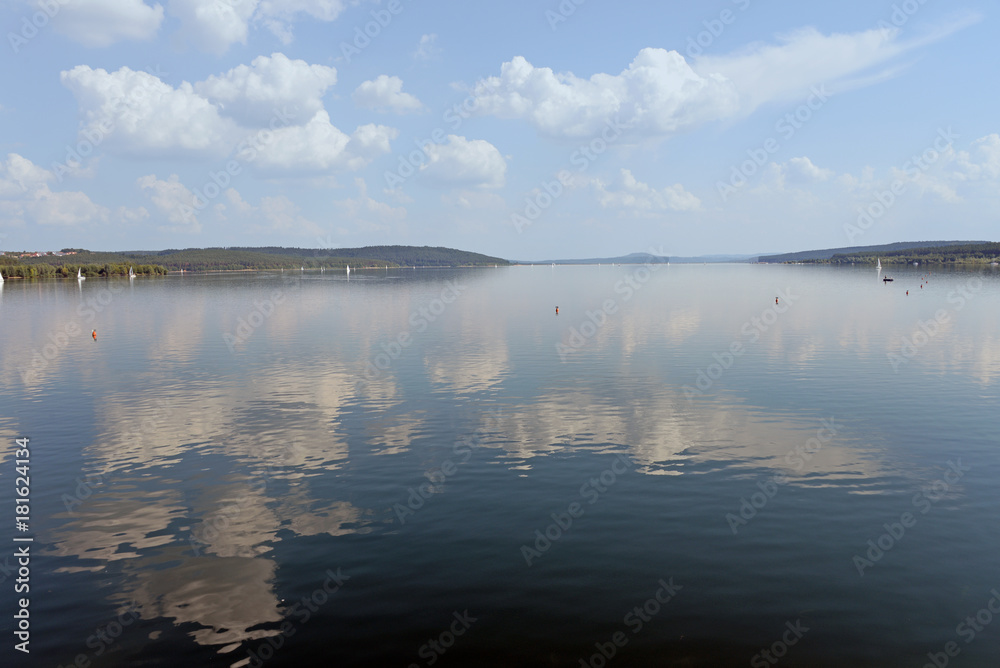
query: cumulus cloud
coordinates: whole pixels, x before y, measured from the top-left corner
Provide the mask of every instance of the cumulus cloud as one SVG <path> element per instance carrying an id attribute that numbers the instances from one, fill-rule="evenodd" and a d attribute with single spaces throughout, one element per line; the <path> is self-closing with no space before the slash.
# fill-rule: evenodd
<path id="1" fill-rule="evenodd" d="M 335 20 L 344 9 L 346 3 L 339 0 L 284 0 L 280 2 L 268 0 L 169 0 L 168 12 L 182 23 L 179 34 L 189 41 L 198 49 L 217 54 L 224 53 L 233 43 L 246 44 L 250 25 L 262 25 L 271 31 L 282 43 L 287 44 L 294 40 L 292 24 L 304 15 L 316 20 L 327 22 Z"/>
<path id="2" fill-rule="evenodd" d="M 123 40 L 146 40 L 154 37 L 162 23 L 164 11 L 160 4 L 148 5 L 141 0 L 73 0 L 58 3 L 59 8 L 51 19 L 54 30 L 87 47 L 106 47 Z M 40 9 L 52 4 L 37 0 L 33 3 Z"/>
<path id="3" fill-rule="evenodd" d="M 113 73 L 83 65 L 61 73 L 62 83 L 72 91 L 78 102 L 82 119 L 80 135 L 96 147 L 121 155 L 150 158 L 204 158 L 221 160 L 230 155 L 258 170 L 296 172 L 361 169 L 376 157 L 390 150 L 390 142 L 399 134 L 396 129 L 374 124 L 361 125 L 350 135 L 333 126 L 320 98 L 337 79 L 334 68 L 312 65 L 275 53 L 193 85 L 185 81 L 175 88 L 151 73 L 137 72 L 125 67 Z"/>
<path id="4" fill-rule="evenodd" d="M 994 181 L 1000 178 L 1000 135 L 994 133 L 975 140 L 972 144 L 972 151 L 958 151 L 954 159 L 956 164 L 953 178 L 962 181 Z"/>
<path id="5" fill-rule="evenodd" d="M 430 60 L 435 58 L 440 55 L 441 49 L 436 46 L 437 34 L 423 34 L 420 39 L 416 50 L 413 54 L 414 58 L 420 60 Z"/>
<path id="6" fill-rule="evenodd" d="M 235 128 L 230 120 L 221 118 L 217 107 L 196 93 L 192 85 L 184 81 L 176 90 L 152 74 L 123 67 L 114 73 L 81 65 L 60 74 L 61 81 L 77 98 L 83 122 L 81 135 L 100 138 L 104 146 L 132 156 L 173 156 L 185 154 L 207 156 L 224 154 L 226 141 L 232 139 Z"/>
<path id="7" fill-rule="evenodd" d="M 136 183 L 170 225 L 165 226 L 169 231 L 192 233 L 198 233 L 202 230 L 196 206 L 203 204 L 196 199 L 193 192 L 183 185 L 176 174 L 172 174 L 166 181 L 158 179 L 155 175 L 150 174 L 139 178 Z"/>
<path id="8" fill-rule="evenodd" d="M 353 92 L 352 99 L 359 107 L 381 111 L 391 111 L 402 114 L 421 111 L 424 107 L 419 100 L 411 94 L 402 92 L 403 81 L 397 76 L 379 75 L 374 81 L 365 81 Z"/>
<path id="9" fill-rule="evenodd" d="M 390 141 L 398 135 L 398 131 L 384 126 L 370 124 L 358 127 L 352 135 L 348 135 L 332 125 L 327 111 L 319 111 L 305 125 L 280 128 L 274 131 L 272 140 L 260 147 L 256 163 L 262 168 L 295 171 L 321 171 L 333 169 L 357 170 L 365 166 L 374 158 L 389 151 Z"/>
<path id="10" fill-rule="evenodd" d="M 361 178 L 356 178 L 354 182 L 358 192 L 358 197 L 334 201 L 333 205 L 340 214 L 341 219 L 350 221 L 360 231 L 386 233 L 391 232 L 393 224 L 399 224 L 406 218 L 407 210 L 403 207 L 394 207 L 387 203 L 378 201 L 369 196 L 366 182 Z"/>
<path id="11" fill-rule="evenodd" d="M 668 186 L 658 190 L 645 183 L 638 181 L 629 169 L 621 169 L 620 178 L 617 183 L 609 185 L 598 179 L 591 181 L 600 205 L 605 208 L 614 208 L 629 209 L 641 212 L 664 211 L 692 211 L 700 209 L 702 203 L 696 196 L 686 190 L 679 184 Z"/>
<path id="12" fill-rule="evenodd" d="M 0 197 L 7 198 L 17 197 L 35 191 L 54 178 L 52 173 L 20 155 L 15 153 L 9 153 L 5 161 L 0 162 Z"/>
<path id="13" fill-rule="evenodd" d="M 786 175 L 796 181 L 824 181 L 834 176 L 833 170 L 818 167 L 807 157 L 794 157 L 789 160 L 785 169 Z"/>
<path id="14" fill-rule="evenodd" d="M 477 83 L 474 93 L 478 113 L 501 117 L 526 119 L 543 134 L 559 137 L 584 137 L 596 134 L 610 122 L 615 121 L 634 131 L 659 135 L 666 135 L 703 122 L 732 115 L 738 109 L 738 97 L 733 84 L 720 75 L 701 76 L 694 71 L 677 52 L 645 47 L 624 71 L 617 75 L 597 73 L 588 79 L 582 79 L 570 73 L 558 74 L 545 67 L 535 67 L 520 55 L 502 65 L 500 76 L 488 78 Z"/>
<path id="15" fill-rule="evenodd" d="M 302 236 L 315 237 L 321 233 L 321 228 L 315 223 L 302 215 L 300 207 L 283 195 L 262 197 L 258 205 L 254 206 L 245 201 L 237 190 L 230 188 L 224 194 L 224 201 L 217 204 L 214 208 L 216 215 L 222 220 L 232 221 L 240 225 L 243 231 L 258 234 L 280 233 L 285 236 Z"/>
<path id="16" fill-rule="evenodd" d="M 328 88 L 337 82 L 337 72 L 335 68 L 321 65 L 311 65 L 302 60 L 293 60 L 280 53 L 274 53 L 270 56 L 258 56 L 248 65 L 240 65 L 219 76 L 212 76 L 194 86 L 195 91 L 218 106 L 221 114 L 232 117 L 247 126 L 267 124 L 274 117 L 277 110 L 295 110 L 295 116 L 305 120 L 313 117 L 323 106 L 322 98 Z"/>
<path id="17" fill-rule="evenodd" d="M 469 140 L 461 136 L 449 135 L 445 144 L 428 144 L 426 148 L 428 160 L 420 169 L 420 173 L 430 182 L 451 187 L 499 188 L 505 184 L 506 163 L 497 148 L 485 140 Z"/>
<path id="18" fill-rule="evenodd" d="M 502 64 L 500 75 L 480 80 L 473 89 L 479 114 L 529 121 L 543 135 L 570 138 L 594 136 L 612 120 L 626 127 L 635 136 L 666 137 L 708 122 L 748 114 L 766 102 L 804 101 L 811 88 L 829 84 L 833 92 L 881 81 L 899 71 L 889 62 L 914 49 L 940 39 L 976 21 L 978 17 L 970 17 L 909 41 L 902 40 L 900 30 L 871 30 L 854 33 L 825 35 L 810 27 L 776 37 L 778 43 L 759 43 L 729 55 L 697 57 L 689 64 L 679 53 L 659 48 L 644 48 L 620 74 L 596 73 L 588 79 L 535 66 L 520 56 Z M 878 66 L 888 69 L 873 73 Z"/>
<path id="19" fill-rule="evenodd" d="M 111 221 L 129 221 L 142 218 L 145 209 L 128 209 L 122 206 L 114 214 L 107 208 L 94 203 L 85 193 L 77 191 L 52 191 L 49 185 L 55 178 L 54 174 L 16 153 L 10 153 L 0 164 L 0 221 L 9 225 L 22 225 L 26 223 L 71 226 L 89 223 L 105 223 Z"/>
<path id="20" fill-rule="evenodd" d="M 202 0 L 170 0 L 168 7 L 169 13 L 180 21 L 181 27 L 178 34 L 201 50 L 217 54 L 223 53 L 234 43 L 246 44 L 249 22 L 258 5 L 258 0 L 233 0 L 206 2 Z"/>

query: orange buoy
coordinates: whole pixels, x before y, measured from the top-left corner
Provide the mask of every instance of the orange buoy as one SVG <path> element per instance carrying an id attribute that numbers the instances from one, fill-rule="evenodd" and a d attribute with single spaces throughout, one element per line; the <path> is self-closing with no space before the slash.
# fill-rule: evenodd
<path id="1" fill-rule="evenodd" d="M 558 314 L 559 312 L 559 308 L 557 305 L 555 308 L 555 313 Z"/>
<path id="2" fill-rule="evenodd" d="M 92 331 L 92 336 L 95 341 L 97 338 L 96 331 L 96 329 Z"/>
<path id="3" fill-rule="evenodd" d="M 779 300 L 776 296 L 775 303 L 776 304 L 780 303 L 779 302 Z"/>

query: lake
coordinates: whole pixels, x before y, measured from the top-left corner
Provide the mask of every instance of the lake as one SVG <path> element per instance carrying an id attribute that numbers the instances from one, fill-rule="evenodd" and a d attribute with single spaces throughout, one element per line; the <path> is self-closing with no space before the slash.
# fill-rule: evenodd
<path id="1" fill-rule="evenodd" d="M 15 509 L 17 466 L 30 467 L 30 508 L 22 531 L 9 516 L 1 565 L 5 658 L 26 659 L 13 645 L 30 637 L 30 665 L 127 666 L 643 666 L 996 666 L 1000 649 L 1000 505 L 1000 273 L 994 269 L 887 268 L 888 284 L 869 267 L 730 265 L 609 265 L 333 272 L 239 273 L 111 280 L 7 282 L 1 291 L 0 500 Z M 30 552 L 29 576 L 19 575 L 17 549 Z"/>

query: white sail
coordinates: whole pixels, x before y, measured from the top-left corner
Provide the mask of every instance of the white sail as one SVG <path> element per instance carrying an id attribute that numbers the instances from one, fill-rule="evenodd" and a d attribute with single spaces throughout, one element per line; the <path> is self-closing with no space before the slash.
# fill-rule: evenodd
<path id="1" fill-rule="evenodd" d="M 346 267 L 346 272 L 348 276 L 350 273 L 350 267 L 348 264 Z"/>
<path id="2" fill-rule="evenodd" d="M 84 278 L 86 277 L 82 276 L 81 270 L 82 269 L 78 268 L 78 277 L 77 275 L 78 281 L 81 281 L 86 279 Z"/>
<path id="3" fill-rule="evenodd" d="M 880 259 L 879 257 L 877 260 L 877 268 L 879 269 L 883 268 L 881 266 Z"/>

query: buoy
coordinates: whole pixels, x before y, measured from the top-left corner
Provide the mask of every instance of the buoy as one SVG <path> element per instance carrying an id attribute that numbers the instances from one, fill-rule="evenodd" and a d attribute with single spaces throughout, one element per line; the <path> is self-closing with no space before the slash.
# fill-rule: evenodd
<path id="1" fill-rule="evenodd" d="M 96 329 L 92 331 L 92 336 L 95 341 L 97 337 L 96 333 Z"/>
<path id="2" fill-rule="evenodd" d="M 558 314 L 559 312 L 559 308 L 557 305 L 555 308 L 555 313 Z"/>
<path id="3" fill-rule="evenodd" d="M 778 298 L 776 296 L 775 303 L 776 304 L 780 303 L 779 302 Z"/>
<path id="4" fill-rule="evenodd" d="M 906 292 L 906 295 L 908 295 L 908 289 Z"/>

